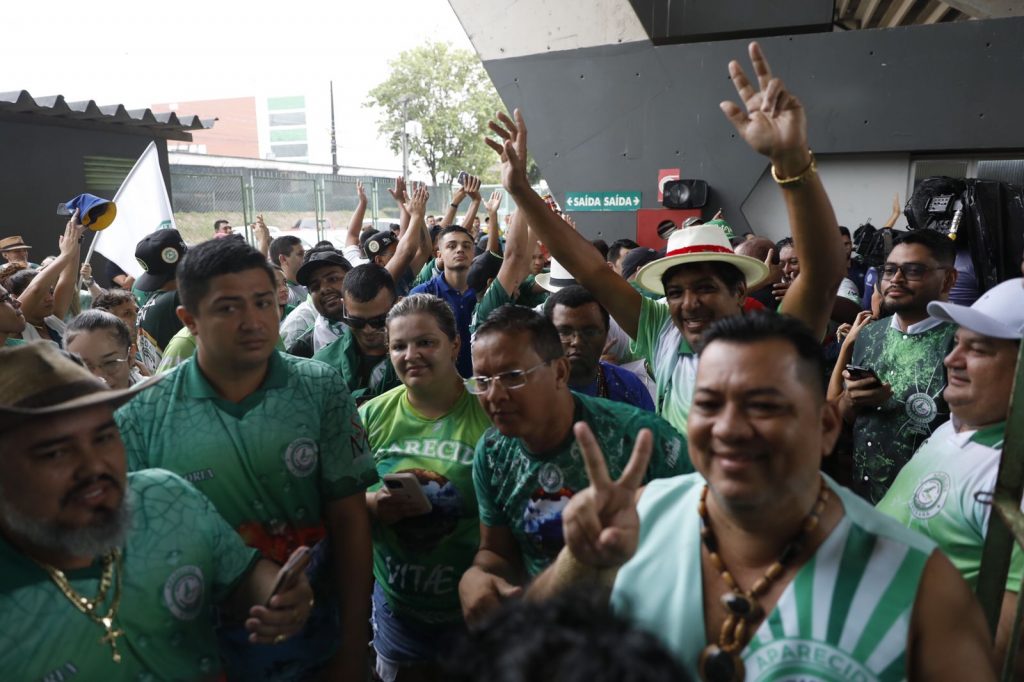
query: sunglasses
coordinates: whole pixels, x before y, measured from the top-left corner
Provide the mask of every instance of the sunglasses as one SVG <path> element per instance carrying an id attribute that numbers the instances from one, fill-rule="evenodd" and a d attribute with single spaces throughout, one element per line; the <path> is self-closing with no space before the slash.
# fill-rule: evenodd
<path id="1" fill-rule="evenodd" d="M 384 327 L 386 323 L 387 313 L 369 318 L 342 316 L 341 321 L 354 330 L 360 330 L 364 328 L 368 325 L 374 328 L 379 329 Z"/>

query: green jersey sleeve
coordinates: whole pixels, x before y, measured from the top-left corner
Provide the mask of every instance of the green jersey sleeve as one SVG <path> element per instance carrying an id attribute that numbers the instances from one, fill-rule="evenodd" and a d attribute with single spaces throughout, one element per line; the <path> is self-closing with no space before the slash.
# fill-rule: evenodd
<path id="1" fill-rule="evenodd" d="M 322 379 L 325 404 L 322 437 L 320 445 L 323 461 L 322 475 L 323 481 L 324 500 L 339 499 L 357 493 L 364 492 L 368 486 L 376 482 L 378 478 L 364 426 L 351 395 L 340 373 L 331 371 L 325 373 Z"/>
<path id="2" fill-rule="evenodd" d="M 196 341 L 188 327 L 183 327 L 170 340 L 164 350 L 159 364 L 157 368 L 157 373 L 164 373 L 176 367 L 196 353 Z"/>
<path id="3" fill-rule="evenodd" d="M 655 361 L 655 352 L 662 329 L 670 317 L 668 306 L 644 296 L 641 300 L 641 309 L 636 339 L 630 344 L 630 351 L 637 358 L 643 358 L 653 365 Z"/>
<path id="4" fill-rule="evenodd" d="M 475 333 L 476 329 L 482 324 L 493 311 L 502 306 L 513 303 L 513 299 L 505 290 L 498 279 L 494 279 L 485 292 L 483 296 L 478 302 L 474 310 L 471 325 L 471 332 Z"/>
<path id="5" fill-rule="evenodd" d="M 472 469 L 473 483 L 476 494 L 481 523 L 489 527 L 505 527 L 510 526 L 510 521 L 495 502 L 495 489 L 492 482 L 491 458 L 489 443 L 489 436 L 493 430 L 489 430 L 478 440 L 474 455 Z"/>

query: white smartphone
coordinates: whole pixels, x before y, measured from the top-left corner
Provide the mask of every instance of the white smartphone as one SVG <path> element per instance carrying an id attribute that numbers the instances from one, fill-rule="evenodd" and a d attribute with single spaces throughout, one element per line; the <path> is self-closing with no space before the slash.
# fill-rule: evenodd
<path id="1" fill-rule="evenodd" d="M 432 505 L 423 490 L 415 474 L 408 472 L 400 472 L 402 473 L 384 474 L 383 481 L 390 494 L 413 504 L 416 514 L 425 514 L 431 511 Z"/>

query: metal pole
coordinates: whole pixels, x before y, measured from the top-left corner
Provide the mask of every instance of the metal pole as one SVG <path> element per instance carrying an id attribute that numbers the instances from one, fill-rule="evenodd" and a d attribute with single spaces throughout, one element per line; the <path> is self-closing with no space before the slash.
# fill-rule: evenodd
<path id="1" fill-rule="evenodd" d="M 337 175 L 339 171 L 339 167 L 337 159 L 337 146 L 335 122 L 335 109 L 333 91 L 333 79 L 330 82 L 330 136 L 332 167 L 332 174 Z"/>

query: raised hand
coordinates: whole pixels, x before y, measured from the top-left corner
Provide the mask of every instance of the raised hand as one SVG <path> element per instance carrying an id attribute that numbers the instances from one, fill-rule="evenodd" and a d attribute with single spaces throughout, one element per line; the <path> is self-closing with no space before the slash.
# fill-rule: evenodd
<path id="1" fill-rule="evenodd" d="M 366 204 L 368 200 L 365 191 L 363 184 L 361 180 L 357 180 L 356 185 L 357 201 L 361 204 Z"/>
<path id="2" fill-rule="evenodd" d="M 563 529 L 566 545 L 580 563 L 599 569 L 616 568 L 627 562 L 635 553 L 639 539 L 639 519 L 636 508 L 637 495 L 650 459 L 652 447 L 652 432 L 648 429 L 641 430 L 637 436 L 631 456 L 620 478 L 615 482 L 610 478 L 602 451 L 588 425 L 583 422 L 576 422 L 574 432 L 583 456 L 591 486 L 573 496 L 563 512 Z"/>
<path id="3" fill-rule="evenodd" d="M 485 208 L 489 214 L 496 214 L 500 206 L 502 199 L 504 193 L 500 190 L 494 190 L 485 204 Z"/>
<path id="4" fill-rule="evenodd" d="M 481 199 L 480 190 L 481 181 L 478 177 L 470 175 L 467 178 L 464 188 L 465 192 L 471 199 L 479 201 Z"/>
<path id="5" fill-rule="evenodd" d="M 78 247 L 86 228 L 83 224 L 79 222 L 79 211 L 76 209 L 67 223 L 64 234 L 59 237 L 59 252 L 62 254 L 69 253 Z"/>
<path id="6" fill-rule="evenodd" d="M 403 176 L 396 177 L 394 188 L 388 188 L 388 191 L 397 204 L 401 205 L 405 204 L 408 199 L 405 180 Z"/>
<path id="7" fill-rule="evenodd" d="M 743 104 L 743 108 L 731 101 L 721 102 L 720 108 L 746 142 L 757 152 L 771 159 L 778 175 L 785 177 L 797 176 L 809 163 L 805 113 L 800 101 L 787 90 L 781 79 L 772 76 L 770 67 L 757 42 L 749 44 L 749 54 L 758 83 L 757 89 L 751 84 L 739 63 L 734 60 L 729 63 L 729 73 L 738 94 Z"/>
<path id="8" fill-rule="evenodd" d="M 527 174 L 527 131 L 524 119 L 518 108 L 513 114 L 515 122 L 504 113 L 497 112 L 497 122 L 492 120 L 488 125 L 489 129 L 502 139 L 501 143 L 490 138 L 485 138 L 485 142 L 500 156 L 501 164 L 502 185 L 511 193 L 531 190 Z"/>
<path id="9" fill-rule="evenodd" d="M 429 197 L 429 193 L 424 185 L 418 185 L 408 198 L 408 202 L 404 205 L 410 215 L 423 217 L 426 213 L 426 207 Z"/>

